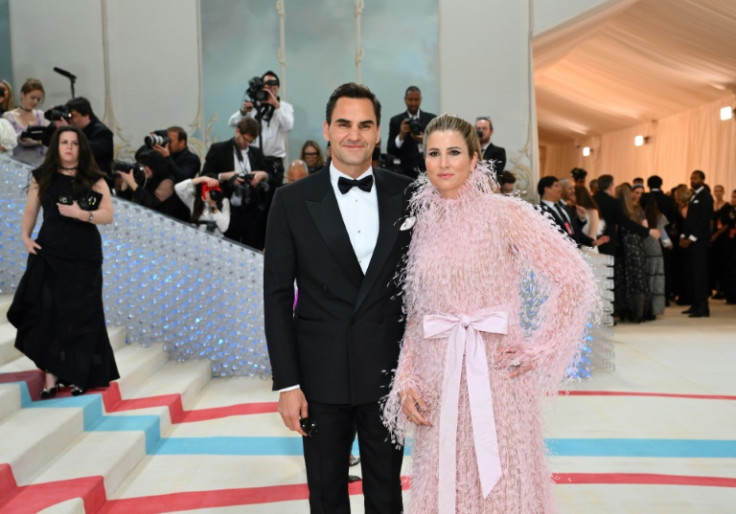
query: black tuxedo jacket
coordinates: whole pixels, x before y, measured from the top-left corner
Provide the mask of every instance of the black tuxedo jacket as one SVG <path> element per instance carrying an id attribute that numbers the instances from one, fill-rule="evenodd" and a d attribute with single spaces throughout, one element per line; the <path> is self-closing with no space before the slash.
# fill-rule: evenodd
<path id="1" fill-rule="evenodd" d="M 693 195 L 690 199 L 683 229 L 684 237 L 695 236 L 698 242 L 704 242 L 709 243 L 711 232 L 711 221 L 713 214 L 713 199 L 710 192 L 707 187 L 703 187 L 699 193 Z"/>
<path id="2" fill-rule="evenodd" d="M 633 221 L 626 215 L 620 202 L 615 198 L 602 191 L 595 193 L 594 198 L 599 208 L 601 218 L 605 221 L 604 235 L 608 235 L 610 239 L 608 243 L 603 244 L 599 246 L 600 253 L 611 255 L 616 255 L 616 251 L 618 247 L 618 232 L 620 227 L 623 227 L 630 231 L 645 237 L 649 235 L 649 229 L 640 224 Z"/>
<path id="3" fill-rule="evenodd" d="M 83 131 L 90 143 L 91 149 L 99 168 L 110 176 L 114 152 L 113 137 L 112 131 L 99 120 L 93 119 L 83 130 Z"/>
<path id="4" fill-rule="evenodd" d="M 399 158 L 401 162 L 401 166 L 402 173 L 413 178 L 418 178 L 417 168 L 425 172 L 426 169 L 424 161 L 424 156 L 419 152 L 418 143 L 409 136 L 405 137 L 404 141 L 399 149 L 396 145 L 396 138 L 400 132 L 401 122 L 410 117 L 407 111 L 391 118 L 389 126 L 389 133 L 387 147 L 387 152 Z M 420 122 L 423 132 L 427 125 L 436 115 L 428 112 L 420 111 L 419 124 Z"/>
<path id="5" fill-rule="evenodd" d="M 182 151 L 175 154 L 171 154 L 166 160 L 171 174 L 176 183 L 196 177 L 199 172 L 200 172 L 201 164 L 200 158 L 186 147 Z"/>
<path id="6" fill-rule="evenodd" d="M 483 153 L 483 160 L 489 161 L 493 161 L 494 165 L 494 170 L 497 177 L 500 177 L 501 172 L 503 172 L 506 164 L 506 153 L 503 147 L 496 146 L 490 142 L 488 146 Z"/>
<path id="7" fill-rule="evenodd" d="M 308 400 L 322 403 L 359 405 L 376 401 L 387 393 L 393 371 L 396 367 L 403 330 L 402 307 L 395 275 L 410 241 L 411 230 L 400 230 L 407 207 L 409 178 L 374 167 L 375 185 L 378 194 L 379 234 L 370 264 L 364 277 L 349 239 L 330 181 L 327 167 L 292 184 L 279 188 L 275 193 L 268 220 L 264 258 L 264 301 L 266 337 L 273 374 L 273 390 L 279 390 L 299 383 Z M 294 280 L 298 286 L 298 302 L 293 312 Z"/>
<path id="8" fill-rule="evenodd" d="M 594 241 L 584 231 L 584 226 L 577 216 L 575 209 L 565 205 L 559 204 L 562 209 L 566 212 L 570 220 L 563 219 L 559 212 L 542 201 L 539 202 L 538 209 L 542 212 L 551 216 L 560 231 L 569 237 L 578 245 L 592 246 Z"/>
<path id="9" fill-rule="evenodd" d="M 677 217 L 677 209 L 674 200 L 659 189 L 653 190 L 645 195 L 651 197 L 655 200 L 659 210 L 667 219 L 669 224 L 674 224 Z"/>
<path id="10" fill-rule="evenodd" d="M 201 174 L 217 178 L 217 174 L 236 170 L 234 153 L 235 143 L 232 138 L 226 141 L 212 144 L 206 155 L 204 164 Z M 267 171 L 263 157 L 259 149 L 249 145 L 248 152 L 248 157 L 252 171 Z M 269 181 L 273 178 L 269 174 Z"/>

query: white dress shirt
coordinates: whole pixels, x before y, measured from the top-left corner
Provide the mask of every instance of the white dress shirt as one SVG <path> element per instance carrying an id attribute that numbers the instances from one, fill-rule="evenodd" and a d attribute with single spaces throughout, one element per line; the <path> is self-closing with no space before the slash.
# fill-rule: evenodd
<path id="1" fill-rule="evenodd" d="M 367 271 L 377 241 L 379 228 L 378 202 L 375 181 L 370 192 L 363 191 L 356 187 L 351 188 L 346 194 L 341 193 L 338 187 L 338 181 L 341 176 L 352 181 L 352 177 L 341 172 L 331 162 L 330 169 L 330 181 L 337 200 L 338 206 L 352 246 L 364 275 Z M 374 173 L 371 166 L 356 179 L 359 180 Z"/>
<path id="2" fill-rule="evenodd" d="M 294 123 L 294 110 L 292 105 L 285 101 L 279 100 L 280 108 L 274 110 L 271 120 L 267 122 L 264 120 L 261 125 L 263 140 L 263 155 L 267 157 L 285 158 L 286 154 L 286 135 L 292 130 Z M 231 127 L 235 127 L 244 117 L 238 109 L 230 118 L 228 123 Z M 256 116 L 256 108 L 249 111 L 246 115 L 252 118 Z M 252 143 L 256 148 L 260 148 L 259 136 Z"/>

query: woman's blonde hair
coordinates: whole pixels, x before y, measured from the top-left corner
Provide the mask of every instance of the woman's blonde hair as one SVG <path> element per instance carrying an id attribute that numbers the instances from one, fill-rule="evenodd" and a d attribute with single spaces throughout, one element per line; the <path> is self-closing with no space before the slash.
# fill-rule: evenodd
<path id="1" fill-rule="evenodd" d="M 478 159 L 482 159 L 481 147 L 475 129 L 470 123 L 459 117 L 448 114 L 443 114 L 432 119 L 427 126 L 425 130 L 425 150 L 426 148 L 426 142 L 432 133 L 438 131 L 450 131 L 457 132 L 465 141 L 471 160 L 474 154 L 478 155 Z"/>
<path id="2" fill-rule="evenodd" d="M 12 88 L 8 81 L 2 79 L 0 82 L 4 88 L 6 92 L 5 98 L 0 105 L 0 111 L 4 112 L 5 111 L 9 111 L 14 108 L 13 93 Z"/>

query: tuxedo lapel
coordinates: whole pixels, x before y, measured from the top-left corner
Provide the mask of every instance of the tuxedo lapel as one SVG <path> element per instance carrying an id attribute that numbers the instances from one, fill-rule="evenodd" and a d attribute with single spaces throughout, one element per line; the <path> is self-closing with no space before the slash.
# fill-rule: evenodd
<path id="1" fill-rule="evenodd" d="M 363 280 L 363 273 L 351 243 L 340 212 L 330 181 L 330 177 L 328 169 L 323 169 L 319 174 L 319 182 L 316 190 L 319 194 L 312 199 L 305 200 L 306 206 L 312 217 L 315 224 L 327 247 L 355 285 L 360 285 Z"/>
<path id="2" fill-rule="evenodd" d="M 394 191 L 389 190 L 387 181 L 381 170 L 374 169 L 375 185 L 377 193 L 379 216 L 379 235 L 365 277 L 361 284 L 355 306 L 354 312 L 358 310 L 371 288 L 374 284 L 390 255 L 399 231 L 399 223 L 403 214 L 403 191 L 399 189 Z"/>

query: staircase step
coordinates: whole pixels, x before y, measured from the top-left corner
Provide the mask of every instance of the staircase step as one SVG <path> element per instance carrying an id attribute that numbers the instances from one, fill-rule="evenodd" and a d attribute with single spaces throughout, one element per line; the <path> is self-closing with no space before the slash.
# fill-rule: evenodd
<path id="1" fill-rule="evenodd" d="M 41 473 L 34 478 L 33 483 L 38 484 L 60 481 L 66 481 L 96 476 L 103 477 L 106 491 L 111 491 L 117 489 L 123 481 L 143 458 L 146 452 L 145 447 L 145 434 L 139 431 L 93 431 L 85 433 L 74 441 L 72 445 L 50 463 Z"/>
<path id="2" fill-rule="evenodd" d="M 20 389 L 17 385 L 9 384 L 0 384 L 0 424 L 8 417 L 20 409 L 21 399 Z"/>
<path id="3" fill-rule="evenodd" d="M 144 347 L 137 345 L 127 345 L 120 350 L 115 352 L 115 357 L 119 372 L 121 378 L 117 382 L 122 397 L 128 397 L 151 377 L 170 360 L 168 356 L 161 346 Z"/>
<path id="4" fill-rule="evenodd" d="M 11 415 L 0 424 L 0 454 L 4 463 L 10 464 L 16 483 L 20 486 L 28 484 L 48 463 L 50 459 L 59 454 L 70 444 L 77 439 L 83 430 L 83 410 L 78 408 L 58 408 L 49 406 L 45 408 L 24 408 Z M 56 404 L 62 400 L 46 400 L 47 405 Z"/>
<path id="5" fill-rule="evenodd" d="M 14 347 L 15 342 L 16 330 L 10 323 L 4 322 L 6 323 L 0 323 L 0 364 L 3 364 L 19 358 L 22 354 Z"/>
<path id="6" fill-rule="evenodd" d="M 81 498 L 76 498 L 71 500 L 65 501 L 39 511 L 38 514 L 86 514 L 84 503 Z"/>

